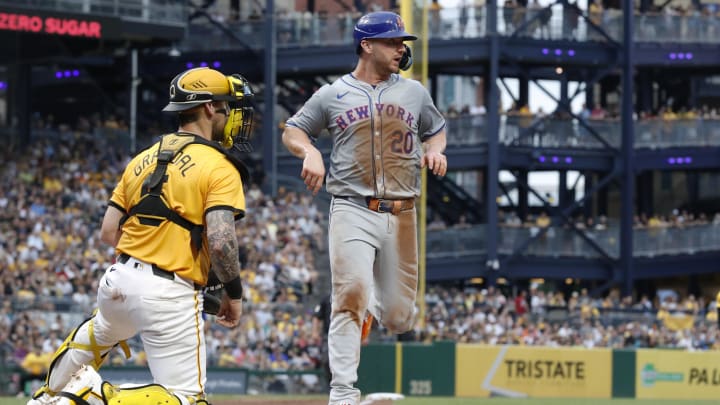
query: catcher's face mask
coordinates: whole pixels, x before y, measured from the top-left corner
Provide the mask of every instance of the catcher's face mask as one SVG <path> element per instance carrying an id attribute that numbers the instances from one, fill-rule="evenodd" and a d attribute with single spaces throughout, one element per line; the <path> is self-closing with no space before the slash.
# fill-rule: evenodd
<path id="1" fill-rule="evenodd" d="M 251 146 L 249 142 L 253 123 L 252 91 L 248 82 L 244 77 L 238 74 L 227 76 L 213 69 L 207 68 L 194 68 L 177 75 L 173 80 L 170 86 L 170 101 L 163 111 L 180 113 L 208 102 L 221 101 L 227 102 L 229 109 L 227 122 L 224 129 L 222 144 L 226 149 L 234 146 L 242 151 L 250 152 Z"/>
<path id="2" fill-rule="evenodd" d="M 230 88 L 230 95 L 228 100 L 228 105 L 230 110 L 224 130 L 224 138 L 222 143 L 224 147 L 229 148 L 233 146 L 245 152 L 251 151 L 250 137 L 252 129 L 254 110 L 251 103 L 253 95 L 252 91 L 246 79 L 237 73 L 227 77 Z"/>

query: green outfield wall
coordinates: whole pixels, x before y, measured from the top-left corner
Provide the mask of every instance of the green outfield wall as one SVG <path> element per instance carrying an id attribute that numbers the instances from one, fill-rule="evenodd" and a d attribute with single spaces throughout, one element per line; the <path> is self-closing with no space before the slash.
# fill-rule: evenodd
<path id="1" fill-rule="evenodd" d="M 359 379 L 357 386 L 364 392 L 396 392 L 396 350 L 402 345 L 396 344 L 382 344 L 378 345 L 367 345 L 362 348 L 360 364 L 358 370 Z"/>
<path id="2" fill-rule="evenodd" d="M 456 346 L 454 342 L 440 342 L 430 345 L 414 343 L 363 346 L 360 365 L 358 370 L 359 380 L 358 387 L 364 392 L 401 392 L 415 396 L 453 396 L 455 392 L 455 360 Z"/>
<path id="3" fill-rule="evenodd" d="M 399 392 L 405 395 L 421 396 L 494 397 L 573 398 L 705 399 L 720 399 L 720 351 L 695 352 L 657 349 L 620 350 L 565 347 L 557 348 L 541 347 L 456 344 L 452 342 L 437 342 L 432 344 L 375 344 L 362 347 L 358 387 L 364 392 Z"/>
<path id="4" fill-rule="evenodd" d="M 614 398 L 635 398 L 635 391 L 636 355 L 635 350 L 613 350 L 612 396 Z"/>

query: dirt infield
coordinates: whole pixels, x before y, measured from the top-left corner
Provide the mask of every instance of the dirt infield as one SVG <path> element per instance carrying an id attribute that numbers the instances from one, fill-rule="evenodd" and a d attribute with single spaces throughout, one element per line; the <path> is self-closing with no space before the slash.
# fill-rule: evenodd
<path id="1" fill-rule="evenodd" d="M 213 400 L 211 405 L 288 405 L 292 404 L 307 405 L 327 405 L 327 400 L 313 399 L 273 399 L 251 398 L 245 398 L 241 399 L 235 399 Z"/>
<path id="2" fill-rule="evenodd" d="M 307 405 L 326 405 L 328 400 L 314 399 L 275 399 L 269 398 L 265 399 L 259 398 L 251 398 L 235 399 L 212 400 L 212 405 L 288 405 L 292 404 Z M 371 405 L 392 405 L 394 401 L 386 400 L 379 401 L 374 401 Z"/>

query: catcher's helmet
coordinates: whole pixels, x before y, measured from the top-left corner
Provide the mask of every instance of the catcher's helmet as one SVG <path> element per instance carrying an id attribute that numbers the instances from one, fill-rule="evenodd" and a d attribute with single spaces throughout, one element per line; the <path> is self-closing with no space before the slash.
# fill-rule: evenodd
<path id="1" fill-rule="evenodd" d="M 216 70 L 204 67 L 187 70 L 179 74 L 172 80 L 169 90 L 169 103 L 162 110 L 168 112 L 181 112 L 214 101 L 227 101 L 229 106 L 228 119 L 225 127 L 223 145 L 228 148 L 234 145 L 244 151 L 249 151 L 250 147 L 249 139 L 251 132 L 254 111 L 252 104 L 253 93 L 247 80 L 239 74 L 227 76 Z"/>
<path id="2" fill-rule="evenodd" d="M 360 18 L 354 28 L 353 34 L 356 53 L 360 54 L 360 44 L 363 39 L 382 38 L 403 38 L 403 40 L 416 40 L 417 37 L 405 31 L 405 26 L 400 16 L 396 13 L 383 11 L 369 13 Z"/>
<path id="3" fill-rule="evenodd" d="M 169 102 L 163 109 L 163 111 L 170 112 L 178 112 L 187 110 L 212 101 L 231 101 L 235 99 L 230 96 L 230 85 L 226 76 L 219 71 L 205 67 L 187 70 L 175 76 L 170 85 L 169 92 Z"/>

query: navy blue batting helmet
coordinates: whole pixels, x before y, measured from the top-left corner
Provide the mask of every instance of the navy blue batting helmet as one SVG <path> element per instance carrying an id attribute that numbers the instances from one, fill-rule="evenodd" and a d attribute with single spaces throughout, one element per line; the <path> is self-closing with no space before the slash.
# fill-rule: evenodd
<path id="1" fill-rule="evenodd" d="M 360 18 L 354 28 L 354 42 L 356 49 L 356 53 L 360 54 L 360 44 L 363 39 L 382 38 L 403 38 L 403 40 L 416 40 L 417 37 L 405 31 L 405 26 L 400 16 L 396 13 L 383 11 L 369 13 Z"/>

